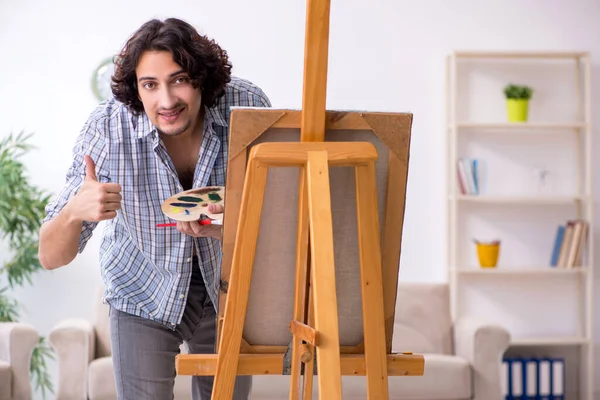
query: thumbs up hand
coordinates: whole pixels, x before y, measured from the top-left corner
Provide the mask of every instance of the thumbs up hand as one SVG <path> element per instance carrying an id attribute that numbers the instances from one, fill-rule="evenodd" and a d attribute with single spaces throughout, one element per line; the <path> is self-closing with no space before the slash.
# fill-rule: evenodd
<path id="1" fill-rule="evenodd" d="M 116 183 L 99 183 L 95 171 L 95 163 L 89 155 L 84 155 L 84 161 L 86 165 L 84 182 L 78 193 L 73 197 L 67 205 L 71 218 L 81 222 L 85 221 L 96 222 L 111 219 L 116 217 L 116 210 L 120 209 L 122 200 L 121 191 L 121 186 Z"/>
<path id="2" fill-rule="evenodd" d="M 95 171 L 95 164 L 91 157 L 88 155 L 84 155 L 84 161 L 86 165 L 86 175 L 85 180 L 90 180 L 97 181 L 97 179 Z"/>

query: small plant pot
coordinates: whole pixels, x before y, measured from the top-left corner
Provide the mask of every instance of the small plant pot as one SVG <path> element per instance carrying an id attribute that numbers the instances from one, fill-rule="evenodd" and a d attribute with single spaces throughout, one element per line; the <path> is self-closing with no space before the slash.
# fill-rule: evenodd
<path id="1" fill-rule="evenodd" d="M 510 99 L 506 99 L 507 110 L 508 118 L 509 122 L 526 122 L 528 118 L 528 111 L 529 99 Z"/>
<path id="2" fill-rule="evenodd" d="M 499 257 L 500 247 L 500 242 L 495 242 L 489 243 L 477 242 L 476 245 L 479 262 L 482 268 L 495 268 Z"/>

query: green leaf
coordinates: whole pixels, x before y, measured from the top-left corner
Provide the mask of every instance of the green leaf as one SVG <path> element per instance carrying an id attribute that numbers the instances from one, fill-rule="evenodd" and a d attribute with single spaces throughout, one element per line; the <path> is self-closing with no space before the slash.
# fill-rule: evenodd
<path id="1" fill-rule="evenodd" d="M 6 294 L 7 290 L 17 285 L 32 284 L 32 278 L 35 273 L 43 269 L 37 257 L 39 229 L 45 214 L 45 207 L 50 198 L 50 194 L 43 191 L 31 184 L 26 173 L 26 167 L 19 158 L 34 147 L 27 142 L 33 135 L 21 132 L 17 135 L 11 134 L 0 140 L 0 238 L 8 240 L 10 258 L 0 268 L 0 273 L 5 274 L 9 286 L 4 288 L 0 289 L 0 321 L 9 322 L 15 322 L 19 320 L 19 306 L 17 300 L 11 298 Z M 33 353 L 30 368 L 35 386 L 42 394 L 45 399 L 48 393 L 54 393 L 53 386 L 47 366 L 46 361 L 53 358 L 52 351 L 42 336 Z"/>
<path id="2" fill-rule="evenodd" d="M 48 372 L 47 360 L 50 359 L 54 360 L 54 355 L 52 350 L 46 342 L 45 337 L 40 337 L 37 345 L 34 349 L 30 366 L 30 371 L 35 384 L 35 388 L 41 392 L 43 398 L 45 399 L 47 395 L 47 392 L 54 394 L 53 386 L 49 371 Z"/>
<path id="3" fill-rule="evenodd" d="M 509 84 L 505 86 L 503 91 L 507 99 L 527 99 L 527 100 L 531 98 L 533 93 L 533 89 L 531 87 L 523 85 Z"/>
<path id="4" fill-rule="evenodd" d="M 16 300 L 11 298 L 6 294 L 8 288 L 4 288 L 0 289 L 0 322 L 15 322 L 19 320 L 19 315 L 18 304 Z"/>

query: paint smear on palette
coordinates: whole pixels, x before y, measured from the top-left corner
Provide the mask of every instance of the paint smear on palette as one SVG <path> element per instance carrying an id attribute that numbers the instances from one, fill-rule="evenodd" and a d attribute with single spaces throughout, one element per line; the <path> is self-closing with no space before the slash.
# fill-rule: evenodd
<path id="1" fill-rule="evenodd" d="M 208 196 L 211 201 L 216 202 L 222 200 L 221 196 L 217 193 L 209 193 Z"/>
<path id="2" fill-rule="evenodd" d="M 203 202 L 204 200 L 198 197 L 186 196 L 181 196 L 183 197 L 178 197 L 177 200 L 187 202 L 197 202 L 195 203 Z"/>
<path id="3" fill-rule="evenodd" d="M 181 209 L 180 208 L 172 207 L 170 211 L 173 213 L 177 213 L 181 212 Z"/>
<path id="4" fill-rule="evenodd" d="M 187 210 L 184 210 L 186 215 L 190 215 L 190 214 L 189 210 L 185 209 Z"/>
<path id="5" fill-rule="evenodd" d="M 220 190 L 219 189 L 218 187 L 205 187 L 207 188 L 203 188 L 194 190 L 187 192 L 190 194 L 198 194 L 200 195 L 216 191 Z"/>
<path id="6" fill-rule="evenodd" d="M 197 206 L 197 204 L 183 203 L 170 203 L 171 206 L 174 207 L 188 208 L 192 208 Z"/>

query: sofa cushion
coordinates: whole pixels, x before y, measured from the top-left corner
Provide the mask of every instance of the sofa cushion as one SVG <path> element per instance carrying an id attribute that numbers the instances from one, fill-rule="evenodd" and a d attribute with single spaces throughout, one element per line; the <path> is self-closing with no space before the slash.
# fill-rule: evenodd
<path id="1" fill-rule="evenodd" d="M 433 354 L 423 354 L 425 361 L 424 376 L 412 376 L 408 377 L 392 376 L 388 377 L 389 400 L 448 400 L 471 399 L 472 387 L 472 374 L 470 364 L 465 360 L 456 356 Z M 363 400 L 367 398 L 366 391 L 366 377 L 348 376 L 343 378 L 343 400 Z"/>
<path id="2" fill-rule="evenodd" d="M 466 360 L 451 355 L 425 354 L 425 370 L 423 376 L 415 377 L 406 377 L 392 376 L 388 377 L 389 400 L 457 400 L 470 399 L 472 391 L 472 374 L 470 366 Z M 254 376 L 251 400 L 276 400 L 288 398 L 290 383 L 290 376 Z M 343 400 L 363 400 L 367 398 L 366 391 L 366 376 L 343 376 L 342 380 Z M 315 376 L 313 383 L 313 398 L 318 399 L 317 376 Z"/>
<path id="3" fill-rule="evenodd" d="M 112 357 L 102 357 L 91 362 L 89 366 L 89 385 L 88 387 L 90 400 L 112 400 L 116 399 L 116 387 L 114 377 L 114 371 L 112 363 Z M 174 388 L 174 400 L 187 400 L 191 399 L 191 377 L 180 375 L 176 376 Z"/>
<path id="4" fill-rule="evenodd" d="M 88 395 L 90 400 L 112 400 L 116 399 L 116 386 L 114 376 L 114 371 L 112 363 L 112 357 L 104 357 L 93 360 L 89 365 L 88 376 Z"/>
<path id="5" fill-rule="evenodd" d="M 8 363 L 0 360 L 0 399 L 11 399 L 12 397 L 11 391 L 12 387 L 12 371 Z"/>
<path id="6" fill-rule="evenodd" d="M 449 289 L 447 284 L 427 283 L 400 283 L 396 302 L 393 341 L 393 351 L 402 352 L 409 351 L 415 353 L 453 354 L 453 340 L 452 335 L 453 329 L 449 301 Z"/>
<path id="7" fill-rule="evenodd" d="M 111 356 L 110 331 L 110 319 L 109 314 L 110 306 L 102 301 L 105 286 L 101 285 L 96 290 L 96 295 L 94 319 L 93 323 L 95 332 L 95 353 L 94 358 L 99 358 L 109 356 Z"/>

